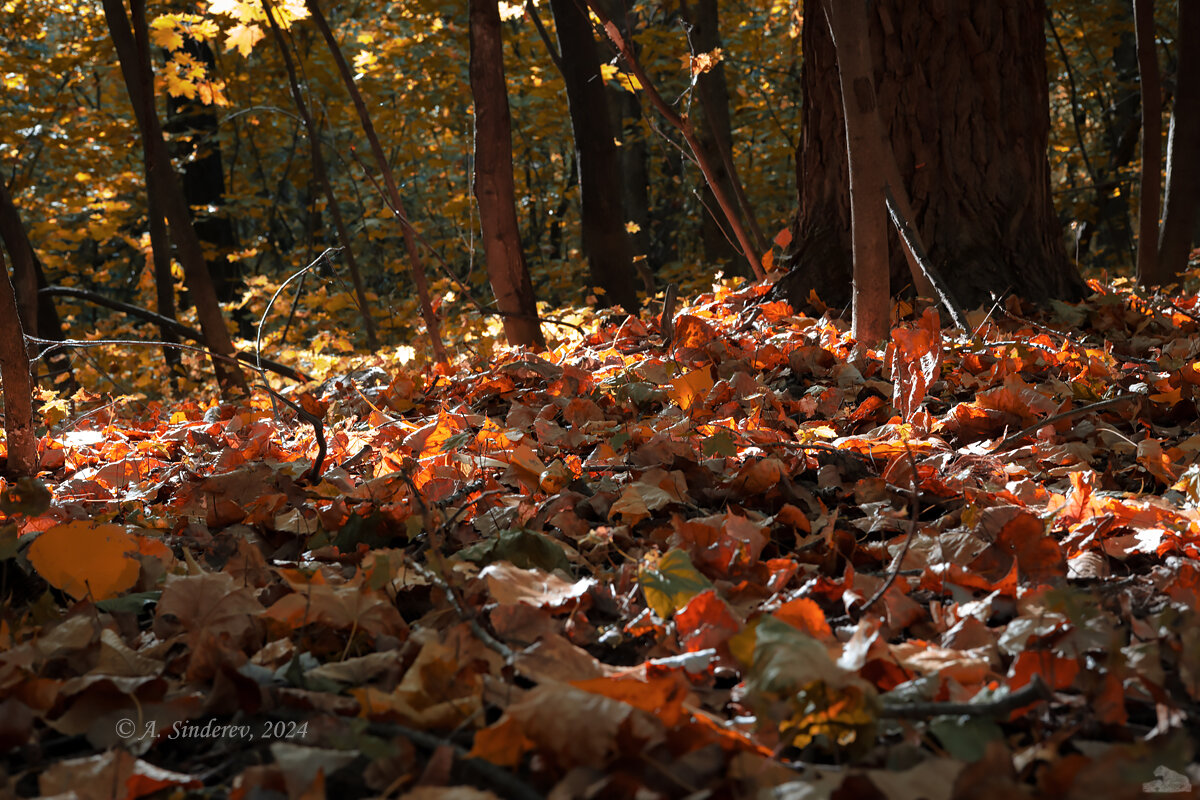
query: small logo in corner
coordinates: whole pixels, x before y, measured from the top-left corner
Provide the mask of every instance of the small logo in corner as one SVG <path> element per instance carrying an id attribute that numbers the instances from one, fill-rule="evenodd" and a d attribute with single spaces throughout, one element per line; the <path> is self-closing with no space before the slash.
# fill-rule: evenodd
<path id="1" fill-rule="evenodd" d="M 1191 791 L 1192 787 L 1188 777 L 1165 766 L 1159 766 L 1153 771 L 1156 777 L 1154 781 L 1144 783 L 1141 790 L 1146 793 L 1175 793 Z"/>

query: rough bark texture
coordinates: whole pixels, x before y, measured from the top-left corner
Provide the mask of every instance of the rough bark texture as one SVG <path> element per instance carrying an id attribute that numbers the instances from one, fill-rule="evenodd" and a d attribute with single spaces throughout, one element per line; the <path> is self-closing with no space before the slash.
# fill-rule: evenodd
<path id="1" fill-rule="evenodd" d="M 515 193 L 512 166 L 511 120 L 504 74 L 501 25 L 496 0 L 469 0 L 470 78 L 475 116 L 475 137 L 473 189 L 478 204 L 487 272 L 503 320 L 507 341 L 514 346 L 544 347 L 532 286 L 521 246 L 515 207 Z"/>
<path id="2" fill-rule="evenodd" d="M 968 308 L 990 302 L 990 295 L 1010 291 L 1035 299 L 1079 297 L 1084 286 L 1065 258 L 1060 224 L 1052 207 L 1046 151 L 1049 123 L 1044 47 L 1044 0 L 980 3 L 963 0 L 880 0 L 870 5 L 871 46 L 880 116 L 891 140 L 899 170 L 911 197 L 914 219 L 932 259 L 961 303 Z M 844 307 L 851 298 L 850 226 L 845 142 L 834 49 L 827 28 L 819 23 L 819 2 L 806 2 L 803 79 L 805 116 L 797 161 L 800 198 L 790 254 L 792 270 L 780 288 L 793 303 L 804 304 L 812 289 L 831 306 Z M 911 284 L 903 253 L 891 231 L 891 290 L 898 292 Z"/>
<path id="3" fill-rule="evenodd" d="M 1159 258 L 1162 271 L 1172 279 L 1186 269 L 1189 251 L 1200 223 L 1200 116 L 1200 67 L 1200 4 L 1191 0 L 1184 0 L 1179 3 L 1178 80 L 1169 135 L 1164 213 L 1159 245 Z"/>
<path id="4" fill-rule="evenodd" d="M 17 309 L 16 297 L 4 257 L 0 253 L 0 381 L 3 385 L 4 417 L 7 457 L 6 476 L 10 478 L 30 477 L 38 473 L 37 438 L 32 419 L 32 395 L 33 383 L 25 348 L 24 335 Z"/>
<path id="5" fill-rule="evenodd" d="M 577 157 L 581 195 L 582 241 L 592 284 L 604 288 L 609 302 L 621 305 L 632 315 L 639 312 L 632 261 L 633 254 L 621 203 L 621 175 L 614 135 L 592 27 L 584 9 L 574 0 L 551 0 Z"/>
<path id="6" fill-rule="evenodd" d="M 153 98 L 153 82 L 150 69 L 148 33 L 146 29 L 144 0 L 131 0 L 131 14 L 127 14 L 122 0 L 103 0 L 104 11 L 141 136 L 147 170 L 154 174 L 163 206 L 162 212 L 168 219 L 170 235 L 183 270 L 185 283 L 191 295 L 207 348 L 217 354 L 232 359 L 235 353 L 205 261 L 201 244 L 192 225 L 191 215 L 178 178 L 172 166 Z M 223 394 L 243 394 L 248 390 L 244 376 L 238 368 L 219 358 L 213 358 L 213 365 Z"/>

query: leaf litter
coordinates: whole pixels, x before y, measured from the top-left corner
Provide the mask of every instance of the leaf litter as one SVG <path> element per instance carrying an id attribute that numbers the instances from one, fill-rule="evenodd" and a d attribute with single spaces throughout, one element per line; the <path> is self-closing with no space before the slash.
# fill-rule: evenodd
<path id="1" fill-rule="evenodd" d="M 880 351 L 856 345 L 841 322 L 807 317 L 765 297 L 766 287 L 723 282 L 681 310 L 670 325 L 608 316 L 546 353 L 505 350 L 452 367 L 405 368 L 382 360 L 298 393 L 296 402 L 325 420 L 328 455 L 318 482 L 305 479 L 318 449 L 313 429 L 292 417 L 277 419 L 268 399 L 242 406 L 181 403 L 47 420 L 41 479 L 4 485 L 0 539 L 6 604 L 0 619 L 0 734 L 11 796 L 74 792 L 80 797 L 186 796 L 226 785 L 232 796 L 591 797 L 797 797 L 1138 796 L 1144 786 L 1192 786 L 1200 693 L 1200 434 L 1196 429 L 1200 342 L 1195 295 L 1161 307 L 1121 286 L 1093 282 L 1090 301 L 1062 309 L 1074 328 L 1016 302 L 973 315 L 971 337 L 941 330 L 936 310 L 910 314 Z"/>

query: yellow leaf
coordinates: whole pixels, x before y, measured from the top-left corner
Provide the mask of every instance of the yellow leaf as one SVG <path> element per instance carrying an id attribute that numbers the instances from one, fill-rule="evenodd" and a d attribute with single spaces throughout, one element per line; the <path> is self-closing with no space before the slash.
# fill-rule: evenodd
<path id="1" fill-rule="evenodd" d="M 713 387 L 714 383 L 710 370 L 707 366 L 692 371 L 673 380 L 667 393 L 669 397 L 677 403 L 682 410 L 686 411 L 699 400 L 703 399 Z"/>
<path id="2" fill-rule="evenodd" d="M 263 38 L 264 34 L 262 30 L 258 25 L 250 24 L 240 24 L 230 29 L 226 37 L 225 51 L 236 48 L 243 57 L 248 57 L 254 45 Z"/>
<path id="3" fill-rule="evenodd" d="M 132 556 L 137 550 L 137 543 L 121 526 L 110 524 L 95 524 L 85 521 L 73 521 L 52 527 L 43 532 L 29 548 L 28 556 L 31 564 L 47 582 L 77 599 L 88 597 L 95 601 L 112 598 L 132 588 L 138 578 L 140 565 Z"/>
<path id="4" fill-rule="evenodd" d="M 168 50 L 175 50 L 183 46 L 183 38 L 177 29 L 175 19 L 168 17 L 160 17 L 151 23 L 150 39 L 156 45 Z"/>

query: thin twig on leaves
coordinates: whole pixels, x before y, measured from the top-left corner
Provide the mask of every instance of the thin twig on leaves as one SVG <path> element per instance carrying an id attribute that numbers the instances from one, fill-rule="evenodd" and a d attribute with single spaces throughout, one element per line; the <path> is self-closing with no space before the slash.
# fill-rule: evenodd
<path id="1" fill-rule="evenodd" d="M 890 185 L 885 184 L 884 192 L 887 209 L 890 217 L 907 249 L 923 273 L 938 294 L 942 303 L 956 326 L 965 331 L 969 331 L 965 314 L 952 296 L 948 287 L 933 266 L 920 244 L 908 219 L 902 214 Z"/>
<path id="2" fill-rule="evenodd" d="M 1035 433 L 1044 426 L 1066 419 L 1093 411 L 1117 405 L 1128 400 L 1139 399 L 1144 399 L 1147 395 L 1137 392 L 1127 392 L 1115 397 L 1093 403 L 1053 415 L 1037 422 L 1007 437 L 993 450 L 993 454 L 1002 452 L 1009 449 L 1024 438 Z"/>
<path id="3" fill-rule="evenodd" d="M 516 653 L 509 647 L 483 628 L 474 616 L 467 614 L 453 589 L 445 579 L 435 571 L 410 560 L 409 564 L 416 572 L 439 588 L 444 594 L 457 616 L 469 626 L 471 630 L 483 644 L 502 656 L 510 666 L 516 660 Z"/>
<path id="4" fill-rule="evenodd" d="M 1030 682 L 1023 687 L 993 701 L 976 703 L 966 702 L 922 702 L 885 704 L 878 715 L 887 718 L 918 719 L 927 719 L 940 716 L 1003 717 L 1038 700 L 1050 702 L 1053 698 L 1053 693 L 1040 675 L 1035 674 Z"/>
<path id="5" fill-rule="evenodd" d="M 918 526 L 919 507 L 918 468 L 913 452 L 908 442 L 903 441 L 912 472 L 910 494 L 910 520 L 909 529 L 904 538 L 900 550 L 894 558 L 891 566 L 882 584 L 863 605 L 861 609 L 864 613 L 889 590 L 900 571 L 904 559 L 907 553 Z"/>

